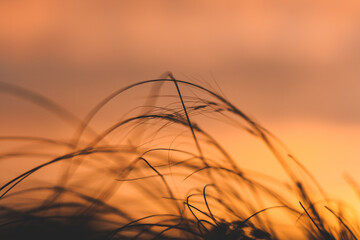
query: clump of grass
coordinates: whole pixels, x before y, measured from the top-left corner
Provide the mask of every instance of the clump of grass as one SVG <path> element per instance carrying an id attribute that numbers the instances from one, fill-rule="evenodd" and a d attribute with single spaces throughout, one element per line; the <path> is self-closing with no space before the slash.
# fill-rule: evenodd
<path id="1" fill-rule="evenodd" d="M 330 200 L 313 177 L 276 137 L 216 91 L 191 82 L 176 79 L 171 73 L 165 78 L 144 81 L 136 83 L 114 92 L 100 102 L 81 120 L 65 109 L 45 97 L 14 85 L 0 83 L 1 89 L 43 107 L 71 124 L 78 126 L 73 137 L 68 141 L 34 136 L 1 136 L 0 140 L 30 142 L 32 152 L 24 153 L 17 149 L 2 154 L 1 158 L 6 160 L 14 156 L 25 158 L 41 157 L 41 163 L 6 181 L 0 188 L 0 239 L 209 239 L 357 239 L 360 230 L 356 224 L 347 220 L 346 210 L 341 203 Z M 275 157 L 288 176 L 288 181 L 283 182 L 271 176 L 260 175 L 253 170 L 244 170 L 219 141 L 203 128 L 201 122 L 214 117 L 220 122 L 229 122 L 265 144 Z M 152 91 L 144 105 L 131 112 L 102 131 L 93 129 L 92 122 L 110 102 L 126 92 L 151 86 Z M 60 178 L 48 180 L 40 174 L 51 168 L 61 173 Z M 172 89 L 170 94 L 160 92 L 164 88 Z M 43 183 L 35 180 L 43 177 Z"/>

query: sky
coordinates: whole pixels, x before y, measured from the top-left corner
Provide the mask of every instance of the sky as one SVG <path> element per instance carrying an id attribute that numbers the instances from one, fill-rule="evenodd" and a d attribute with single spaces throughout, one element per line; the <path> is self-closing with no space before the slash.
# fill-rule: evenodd
<path id="1" fill-rule="evenodd" d="M 357 180 L 360 156 L 358 145 L 360 141 L 360 56 L 360 5 L 358 1 L 256 0 L 233 1 L 197 0 L 116 1 L 84 0 L 31 0 L 5 0 L 0 2 L 0 71 L 1 81 L 16 84 L 46 95 L 82 117 L 101 99 L 115 90 L 137 81 L 156 78 L 167 71 L 173 72 L 178 78 L 198 82 L 205 82 L 216 88 L 220 88 L 226 97 L 280 138 L 314 174 L 329 192 L 355 200 L 355 195 L 343 179 L 343 173 L 347 172 Z M 0 135 L 15 133 L 45 134 L 57 130 L 58 123 L 39 110 L 5 93 L 0 93 Z M 255 159 L 260 159 L 255 146 L 246 141 L 240 142 L 248 152 L 239 152 L 230 130 L 222 135 L 223 140 L 235 155 L 248 155 Z M 254 161 L 249 166 L 256 166 L 262 163 Z M 263 170 L 273 171 L 270 164 Z"/>

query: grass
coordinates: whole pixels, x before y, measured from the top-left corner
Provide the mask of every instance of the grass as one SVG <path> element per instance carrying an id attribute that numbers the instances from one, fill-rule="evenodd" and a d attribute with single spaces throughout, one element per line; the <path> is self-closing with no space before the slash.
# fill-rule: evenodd
<path id="1" fill-rule="evenodd" d="M 256 122 L 216 91 L 191 82 L 180 80 L 169 74 L 167 78 L 142 81 L 116 91 L 105 98 L 89 112 L 83 120 L 44 96 L 12 84 L 0 83 L 0 89 L 5 92 L 23 98 L 40 106 L 78 128 L 68 141 L 36 136 L 0 136 L 0 141 L 27 142 L 31 152 L 22 152 L 17 148 L 1 154 L 1 158 L 5 161 L 15 156 L 24 159 L 40 158 L 40 163 L 2 183 L 0 190 L 0 239 L 7 239 L 218 239 L 358 239 L 360 227 L 349 216 L 350 209 L 341 202 L 329 199 L 316 180 L 273 134 Z M 265 175 L 252 170 L 244 170 L 220 142 L 200 124 L 213 118 L 220 123 L 230 123 L 262 142 L 276 158 L 288 177 L 286 182 L 276 179 L 270 172 Z M 139 87 L 151 88 L 151 94 L 145 103 L 102 131 L 95 130 L 91 123 L 109 103 L 126 92 L 136 92 Z M 58 178 L 48 178 L 46 171 L 61 173 Z M 164 86 L 171 92 L 161 93 Z"/>

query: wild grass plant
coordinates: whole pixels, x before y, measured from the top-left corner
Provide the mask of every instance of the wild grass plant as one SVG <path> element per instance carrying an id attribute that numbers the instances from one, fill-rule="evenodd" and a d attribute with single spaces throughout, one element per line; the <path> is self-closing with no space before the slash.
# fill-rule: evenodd
<path id="1" fill-rule="evenodd" d="M 142 81 L 113 92 L 92 108 L 84 119 L 80 119 L 70 112 L 48 98 L 24 88 L 4 82 L 0 83 L 0 90 L 36 104 L 76 127 L 74 134 L 66 140 L 35 136 L 0 136 L 0 142 L 16 144 L 0 154 L 1 162 L 22 158 L 23 162 L 37 159 L 36 165 L 0 183 L 0 239 L 178 239 L 249 239 L 358 239 L 360 227 L 350 217 L 351 209 L 340 202 L 329 198 L 313 176 L 307 170 L 273 134 L 235 106 L 226 98 L 215 90 L 192 82 L 176 79 L 171 73 L 164 78 Z M 261 142 L 275 157 L 287 176 L 286 182 L 268 173 L 260 173 L 255 169 L 243 169 L 237 155 L 233 156 L 206 128 L 209 119 L 219 124 L 229 124 Z M 138 88 L 147 88 L 151 91 L 144 104 L 131 110 L 102 130 L 94 129 L 92 123 L 96 117 L 100 117 L 103 109 L 124 94 L 136 92 Z M 122 101 L 118 107 L 122 110 L 129 103 Z M 114 115 L 120 110 L 114 109 Z"/>

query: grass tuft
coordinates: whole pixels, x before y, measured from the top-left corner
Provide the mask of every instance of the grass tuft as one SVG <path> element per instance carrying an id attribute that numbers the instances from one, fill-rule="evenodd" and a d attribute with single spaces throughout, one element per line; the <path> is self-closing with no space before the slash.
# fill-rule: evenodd
<path id="1" fill-rule="evenodd" d="M 345 239 L 358 239 L 360 230 L 358 224 L 349 219 L 341 204 L 330 200 L 315 178 L 286 148 L 273 134 L 235 106 L 223 96 L 199 84 L 177 79 L 170 72 L 167 77 L 139 82 L 115 91 L 100 101 L 82 120 L 58 104 L 39 94 L 12 84 L 0 83 L 1 90 L 34 103 L 73 125 L 76 129 L 69 140 L 59 139 L 53 136 L 0 136 L 0 141 L 6 145 L 19 144 L 0 154 L 2 161 L 18 161 L 17 167 L 24 161 L 38 158 L 32 166 L 13 175 L 4 172 L 5 179 L 0 186 L 0 239 L 87 239 L 91 240 L 144 239 L 172 239 L 215 240 L 264 239 L 268 240 L 283 239 Z M 222 124 L 227 123 L 263 143 L 272 153 L 289 178 L 285 181 L 280 180 L 270 174 L 242 168 L 239 159 L 234 158 L 210 131 L 205 130 L 207 120 L 215 120 Z M 138 88 L 147 88 L 151 91 L 143 105 L 120 117 L 116 114 L 114 123 L 104 129 L 93 124 L 95 118 L 100 117 L 106 105 L 127 92 L 136 94 Z M 346 177 L 354 188 L 355 184 L 351 177 Z M 23 143 L 31 151 L 23 150 Z M 61 177 L 53 177 L 56 172 Z M 119 108 L 125 110 L 125 104 Z"/>

